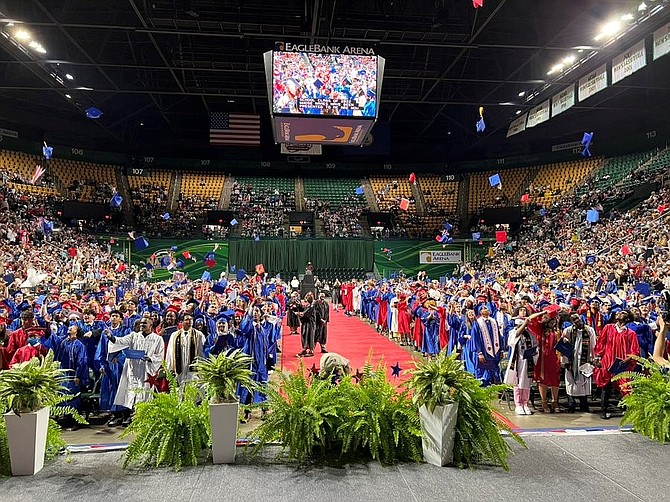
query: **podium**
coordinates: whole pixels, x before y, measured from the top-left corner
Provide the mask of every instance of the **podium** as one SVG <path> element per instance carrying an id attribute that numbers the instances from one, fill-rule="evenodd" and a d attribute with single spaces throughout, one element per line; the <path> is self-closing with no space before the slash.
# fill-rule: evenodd
<path id="1" fill-rule="evenodd" d="M 314 281 L 314 275 L 310 274 L 305 274 L 301 281 L 300 289 L 300 293 L 302 298 L 309 292 L 316 296 Z"/>

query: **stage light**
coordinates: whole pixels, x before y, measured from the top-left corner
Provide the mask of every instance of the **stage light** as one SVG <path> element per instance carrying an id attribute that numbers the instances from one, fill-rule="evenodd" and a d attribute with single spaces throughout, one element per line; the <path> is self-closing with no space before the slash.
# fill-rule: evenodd
<path id="1" fill-rule="evenodd" d="M 39 46 L 38 42 L 34 40 L 33 40 L 28 44 L 30 48 L 35 49 Z"/>
<path id="2" fill-rule="evenodd" d="M 44 54 L 46 54 L 47 51 L 46 50 L 43 46 L 39 45 L 38 46 L 35 50 L 39 53 Z"/>
<path id="3" fill-rule="evenodd" d="M 18 40 L 23 41 L 27 41 L 31 39 L 31 37 L 30 33 L 25 30 L 21 29 L 18 29 L 14 34 L 15 38 Z"/>
<path id="4" fill-rule="evenodd" d="M 633 14 L 629 13 L 622 16 L 621 17 L 621 21 L 630 21 L 634 19 L 634 18 Z"/>
<path id="5" fill-rule="evenodd" d="M 524 97 L 526 93 L 525 91 L 522 91 L 518 93 L 519 98 L 520 97 Z"/>
<path id="6" fill-rule="evenodd" d="M 575 62 L 576 58 L 576 57 L 572 55 L 564 58 L 563 61 L 564 64 L 569 65 Z"/>
<path id="7" fill-rule="evenodd" d="M 605 37 L 611 37 L 617 33 L 621 30 L 622 26 L 620 21 L 611 21 L 604 25 L 600 33 L 596 35 L 595 40 L 597 41 Z"/>
<path id="8" fill-rule="evenodd" d="M 557 63 L 559 64 L 555 64 L 547 73 L 547 75 L 552 75 L 550 74 L 556 73 L 562 70 L 564 67 L 563 63 Z"/>
<path id="9" fill-rule="evenodd" d="M 74 80 L 74 77 L 70 74 L 68 73 L 65 75 L 66 79 L 70 80 Z"/>
<path id="10" fill-rule="evenodd" d="M 70 94 L 65 94 L 65 97 L 69 99 L 73 99 L 72 98 Z"/>

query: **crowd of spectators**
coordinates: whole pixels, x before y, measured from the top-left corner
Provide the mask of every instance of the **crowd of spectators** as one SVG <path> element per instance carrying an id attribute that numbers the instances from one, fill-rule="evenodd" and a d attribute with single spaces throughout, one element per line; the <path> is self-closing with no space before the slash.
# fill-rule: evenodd
<path id="1" fill-rule="evenodd" d="M 352 196 L 338 206 L 331 206 L 328 202 L 315 199 L 305 199 L 305 203 L 307 210 L 314 211 L 316 219 L 322 219 L 325 236 L 329 238 L 359 238 L 364 236 L 364 231 L 361 221 L 365 208 L 365 204 L 360 201 L 356 197 Z"/>
<path id="2" fill-rule="evenodd" d="M 240 236 L 246 238 L 277 237 L 285 237 L 286 231 L 284 224 L 285 215 L 295 208 L 295 196 L 294 192 L 282 193 L 277 189 L 263 188 L 256 189 L 250 184 L 240 184 L 235 181 L 231 192 L 230 209 L 238 214 L 238 219 L 240 227 Z"/>

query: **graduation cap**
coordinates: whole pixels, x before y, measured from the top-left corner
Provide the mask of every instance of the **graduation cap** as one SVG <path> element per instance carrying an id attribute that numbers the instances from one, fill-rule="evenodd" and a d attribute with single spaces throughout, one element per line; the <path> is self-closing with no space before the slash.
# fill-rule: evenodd
<path id="1" fill-rule="evenodd" d="M 162 215 L 162 218 L 166 221 L 170 219 L 170 217 L 169 212 L 168 214 L 167 212 Z"/>
<path id="2" fill-rule="evenodd" d="M 234 265 L 230 265 L 229 269 L 231 273 L 232 272 L 235 272 L 236 268 L 236 266 Z"/>
<path id="3" fill-rule="evenodd" d="M 566 357 L 571 358 L 574 352 L 574 345 L 566 341 L 561 338 L 555 345 L 554 349 Z"/>
<path id="4" fill-rule="evenodd" d="M 575 284 L 574 284 L 577 289 L 583 289 L 584 285 L 584 282 L 580 279 L 576 281 Z"/>
<path id="5" fill-rule="evenodd" d="M 453 229 L 453 225 L 448 222 L 444 222 L 443 225 L 446 231 L 449 232 Z"/>
<path id="6" fill-rule="evenodd" d="M 100 118 L 103 114 L 103 112 L 99 109 L 95 107 L 90 107 L 85 110 L 86 116 L 88 118 L 92 119 L 96 119 Z"/>
<path id="7" fill-rule="evenodd" d="M 43 155 L 46 160 L 50 160 L 52 157 L 53 151 L 53 147 L 48 146 L 46 142 L 43 143 L 42 151 Z"/>
<path id="8" fill-rule="evenodd" d="M 466 283 L 470 282 L 473 279 L 472 275 L 468 274 L 466 274 L 462 276 L 461 280 Z"/>
<path id="9" fill-rule="evenodd" d="M 404 198 L 402 198 L 399 205 L 399 208 L 404 211 L 407 211 L 409 207 L 410 202 L 408 199 Z"/>
<path id="10" fill-rule="evenodd" d="M 115 192 L 110 201 L 110 207 L 115 208 L 117 208 L 121 207 L 123 201 L 123 197 L 122 197 L 117 193 L 119 192 Z"/>
<path id="11" fill-rule="evenodd" d="M 244 279 L 246 275 L 246 271 L 245 270 L 240 268 L 236 273 L 236 278 L 239 282 L 240 281 Z"/>
<path id="12" fill-rule="evenodd" d="M 557 268 L 561 266 L 561 265 L 558 259 L 556 258 L 552 258 L 546 262 L 548 263 L 547 264 L 552 271 L 556 270 Z"/>
<path id="13" fill-rule="evenodd" d="M 541 216 L 545 216 L 546 214 L 546 209 L 543 208 L 539 210 L 539 215 Z"/>
<path id="14" fill-rule="evenodd" d="M 531 347 L 524 350 L 523 357 L 524 359 L 529 360 L 534 358 L 538 351 L 538 347 L 536 345 L 535 347 Z"/>
<path id="15" fill-rule="evenodd" d="M 3 278 L 3 279 L 7 285 L 9 285 L 13 283 L 15 279 L 14 275 L 10 274 L 6 274 Z"/>
<path id="16" fill-rule="evenodd" d="M 591 265 L 595 264 L 596 260 L 596 256 L 594 255 L 587 255 L 585 258 L 585 264 L 590 265 Z"/>
<path id="17" fill-rule="evenodd" d="M 223 281 L 221 281 L 212 285 L 211 290 L 213 292 L 218 294 L 222 294 L 225 293 L 225 289 L 227 285 L 227 283 Z"/>
<path id="18" fill-rule="evenodd" d="M 171 261 L 169 256 L 165 256 L 160 259 L 160 264 L 165 267 L 169 266 Z"/>
<path id="19" fill-rule="evenodd" d="M 530 202 L 530 195 L 527 193 L 526 193 L 521 196 L 520 201 L 522 203 L 526 203 Z"/>
<path id="20" fill-rule="evenodd" d="M 209 268 L 213 268 L 217 263 L 215 259 L 213 258 L 206 258 L 204 261 L 205 265 Z"/>
<path id="21" fill-rule="evenodd" d="M 259 242 L 260 240 L 260 238 L 257 234 L 254 239 L 255 242 Z"/>
<path id="22" fill-rule="evenodd" d="M 491 187 L 497 187 L 501 189 L 502 185 L 501 183 L 501 179 L 499 174 L 495 174 L 489 177 L 489 182 Z"/>
<path id="23" fill-rule="evenodd" d="M 473 7 L 476 9 L 482 7 L 483 7 L 483 0 L 472 0 L 473 2 Z"/>
<path id="24" fill-rule="evenodd" d="M 230 226 L 236 226 L 238 223 L 238 221 L 234 218 L 230 220 Z"/>
<path id="25" fill-rule="evenodd" d="M 591 153 L 589 149 L 593 136 L 593 132 L 589 133 L 585 132 L 581 141 L 581 143 L 584 147 L 584 149 L 581 154 L 583 156 L 587 156 L 591 157 Z"/>
<path id="26" fill-rule="evenodd" d="M 217 321 L 223 320 L 228 321 L 235 316 L 235 310 L 231 309 L 229 309 L 225 311 L 220 313 L 217 317 Z"/>
<path id="27" fill-rule="evenodd" d="M 210 281 L 211 279 L 211 275 L 209 271 L 205 270 L 202 275 L 200 279 L 203 281 Z"/>
<path id="28" fill-rule="evenodd" d="M 360 186 L 355 189 L 356 196 L 357 195 L 362 195 L 364 194 L 364 190 L 363 186 Z"/>
<path id="29" fill-rule="evenodd" d="M 42 220 L 41 225 L 45 235 L 48 235 L 53 232 L 53 222 L 52 222 L 48 220 Z"/>
<path id="30" fill-rule="evenodd" d="M 625 256 L 632 254 L 632 252 L 629 246 L 625 244 L 624 244 L 621 249 L 621 254 Z"/>
<path id="31" fill-rule="evenodd" d="M 154 268 L 152 264 L 148 263 L 145 264 L 145 269 L 148 270 L 152 270 Z"/>
<path id="32" fill-rule="evenodd" d="M 641 294 L 646 297 L 646 296 L 650 296 L 651 292 L 651 286 L 649 283 L 643 282 L 638 282 L 637 284 L 636 282 L 634 289 Z"/>
<path id="33" fill-rule="evenodd" d="M 479 117 L 480 117 L 476 124 L 476 131 L 479 132 L 484 132 L 486 127 L 485 124 L 483 117 L 483 113 L 484 109 L 483 107 L 479 107 Z"/>
<path id="34" fill-rule="evenodd" d="M 184 262 L 180 259 L 178 259 L 175 264 L 177 268 L 183 268 L 184 266 Z"/>
<path id="35" fill-rule="evenodd" d="M 589 222 L 594 223 L 598 221 L 599 221 L 599 212 L 596 210 L 592 209 L 587 211 L 586 220 Z"/>
<path id="36" fill-rule="evenodd" d="M 416 182 L 416 176 L 414 172 L 412 172 L 409 176 L 408 180 L 410 181 L 408 182 L 415 184 Z"/>
<path id="37" fill-rule="evenodd" d="M 507 232 L 505 231 L 496 231 L 495 234 L 495 238 L 497 243 L 506 243 L 507 241 Z"/>
<path id="38" fill-rule="evenodd" d="M 472 240 L 474 241 L 478 241 L 481 237 L 481 233 L 479 232 L 473 232 L 472 235 Z"/>
<path id="39" fill-rule="evenodd" d="M 145 237 L 141 236 L 134 240 L 134 247 L 136 251 L 140 251 L 145 249 L 149 247 L 149 243 L 147 239 Z"/>
<path id="40" fill-rule="evenodd" d="M 178 247 L 178 246 L 175 245 L 171 247 L 171 251 L 177 251 Z"/>

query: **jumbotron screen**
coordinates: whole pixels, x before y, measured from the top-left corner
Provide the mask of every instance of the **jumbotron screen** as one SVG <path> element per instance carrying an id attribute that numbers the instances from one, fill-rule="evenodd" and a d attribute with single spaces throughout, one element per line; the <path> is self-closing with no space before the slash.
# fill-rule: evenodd
<path id="1" fill-rule="evenodd" d="M 378 58 L 375 56 L 274 51 L 273 56 L 272 90 L 273 91 L 273 114 L 369 117 L 376 118 L 377 111 Z"/>

